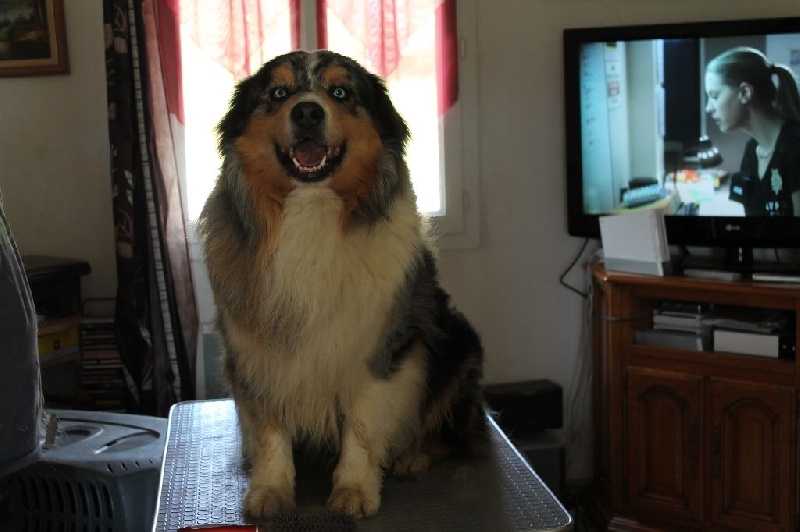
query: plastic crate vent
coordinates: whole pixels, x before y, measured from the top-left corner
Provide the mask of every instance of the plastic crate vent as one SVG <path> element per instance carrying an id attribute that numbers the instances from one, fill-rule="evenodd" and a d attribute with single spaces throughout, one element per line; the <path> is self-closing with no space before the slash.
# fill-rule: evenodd
<path id="1" fill-rule="evenodd" d="M 91 531 L 114 532 L 115 514 L 114 504 L 108 486 L 99 482 L 86 481 L 82 482 L 37 476 L 17 477 L 17 489 L 21 495 L 18 510 L 22 515 L 21 527 L 23 532 L 40 532 L 55 531 L 74 532 Z"/>
<path id="2" fill-rule="evenodd" d="M 44 445 L 42 460 L 12 475 L 5 487 L 11 511 L 9 521 L 0 520 L 0 531 L 27 532 L 137 532 L 151 528 L 157 495 L 161 461 L 166 437 L 166 419 L 135 415 L 100 412 L 56 411 L 59 418 L 58 438 L 54 445 Z"/>

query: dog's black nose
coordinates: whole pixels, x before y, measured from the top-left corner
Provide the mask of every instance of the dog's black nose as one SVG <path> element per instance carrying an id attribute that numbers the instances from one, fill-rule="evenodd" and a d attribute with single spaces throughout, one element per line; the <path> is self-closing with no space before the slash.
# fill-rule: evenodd
<path id="1" fill-rule="evenodd" d="M 294 123 L 301 127 L 308 128 L 319 125 L 324 120 L 324 110 L 317 102 L 300 102 L 295 105 L 291 112 L 291 118 Z"/>

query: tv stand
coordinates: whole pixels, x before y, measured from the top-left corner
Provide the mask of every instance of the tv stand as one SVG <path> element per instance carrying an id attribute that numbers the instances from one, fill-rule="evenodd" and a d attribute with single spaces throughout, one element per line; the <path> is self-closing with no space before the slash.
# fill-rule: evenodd
<path id="1" fill-rule="evenodd" d="M 596 267 L 593 272 L 593 336 L 594 481 L 586 495 L 587 515 L 598 530 L 630 531 L 635 530 L 757 530 L 761 531 L 798 530 L 800 522 L 796 509 L 800 488 L 797 470 L 797 418 L 800 405 L 800 367 L 796 359 L 771 358 L 712 350 L 700 351 L 635 343 L 635 331 L 653 327 L 652 312 L 666 301 L 703 302 L 715 304 L 781 310 L 800 314 L 800 288 L 749 282 L 719 282 L 674 276 L 661 277 L 615 273 Z"/>
<path id="2" fill-rule="evenodd" d="M 747 247 L 732 247 L 726 249 L 723 257 L 698 257 L 687 255 L 677 260 L 677 271 L 682 272 L 689 270 L 699 271 L 706 270 L 739 274 L 738 278 L 754 278 L 767 274 L 775 278 L 784 277 L 789 279 L 798 278 L 794 282 L 800 281 L 800 264 L 758 261 L 754 261 L 753 248 Z M 712 275 L 699 277 L 712 278 Z"/>

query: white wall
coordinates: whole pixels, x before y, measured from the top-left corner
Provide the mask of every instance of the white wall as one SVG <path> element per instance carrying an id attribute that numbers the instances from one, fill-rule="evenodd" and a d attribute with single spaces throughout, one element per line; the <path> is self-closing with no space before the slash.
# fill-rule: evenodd
<path id="1" fill-rule="evenodd" d="M 674 0 L 670 2 L 627 0 L 478 0 L 480 157 L 482 245 L 479 249 L 442 251 L 440 268 L 443 285 L 452 292 L 455 303 L 469 316 L 483 335 L 487 356 L 486 380 L 493 382 L 546 378 L 559 382 L 570 397 L 570 381 L 578 359 L 582 300 L 557 281 L 584 242 L 566 235 L 565 207 L 561 32 L 566 27 L 797 15 L 798 0 L 762 0 L 758 2 L 732 2 L 728 0 Z M 115 288 L 106 120 L 102 17 L 101 2 L 69 0 L 66 9 L 72 73 L 68 76 L 0 79 L 0 133 L 0 181 L 8 215 L 22 251 L 79 257 L 90 261 L 94 271 L 85 281 L 85 296 L 112 295 Z M 576 478 L 589 475 L 586 445 L 569 476 Z M 574 271 L 566 280 L 581 287 L 585 277 Z"/>
<path id="2" fill-rule="evenodd" d="M 84 297 L 114 296 L 116 289 L 107 120 L 102 2 L 96 1 L 66 1 L 65 11 L 71 73 L 67 75 L 0 79 L 0 188 L 3 194 L 5 210 L 21 252 L 78 258 L 88 261 L 93 269 L 91 274 L 83 278 Z"/>
<path id="3" fill-rule="evenodd" d="M 798 0 L 764 0 L 757 2 L 731 2 L 727 0 L 674 0 L 670 2 L 634 0 L 479 0 L 478 20 L 480 121 L 482 132 L 480 151 L 483 221 L 481 249 L 442 252 L 441 277 L 457 304 L 480 328 L 487 352 L 487 379 L 495 382 L 547 377 L 563 385 L 566 396 L 572 394 L 569 385 L 576 363 L 582 324 L 580 297 L 559 285 L 559 275 L 571 263 L 583 240 L 568 237 L 566 227 L 563 107 L 562 29 L 569 27 L 798 15 Z M 569 472 L 571 479 L 588 475 L 586 446 Z M 567 278 L 580 286 L 584 280 L 574 273 Z"/>

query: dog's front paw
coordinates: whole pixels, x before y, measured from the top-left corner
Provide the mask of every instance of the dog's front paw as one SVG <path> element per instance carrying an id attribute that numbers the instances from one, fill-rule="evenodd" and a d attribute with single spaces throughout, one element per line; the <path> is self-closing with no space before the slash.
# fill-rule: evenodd
<path id="1" fill-rule="evenodd" d="M 433 459 L 428 453 L 421 451 L 411 452 L 402 455 L 395 460 L 392 466 L 392 472 L 399 476 L 410 475 L 427 471 L 431 465 Z"/>
<path id="2" fill-rule="evenodd" d="M 378 492 L 372 493 L 366 493 L 365 490 L 359 487 L 334 487 L 326 505 L 329 509 L 340 510 L 345 512 L 357 518 L 372 516 L 377 513 L 380 505 L 380 496 Z"/>
<path id="3" fill-rule="evenodd" d="M 286 490 L 280 490 L 274 487 L 262 486 L 254 486 L 249 489 L 244 502 L 246 513 L 251 517 L 258 519 L 280 512 L 292 510 L 295 506 L 293 492 Z"/>

